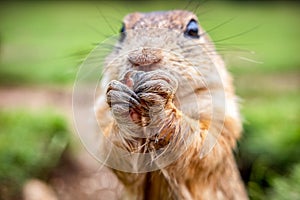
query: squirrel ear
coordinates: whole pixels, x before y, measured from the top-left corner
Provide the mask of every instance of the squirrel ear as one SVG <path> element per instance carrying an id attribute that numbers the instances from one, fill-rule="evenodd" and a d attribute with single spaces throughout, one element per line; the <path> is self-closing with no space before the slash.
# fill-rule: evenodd
<path id="1" fill-rule="evenodd" d="M 128 29 L 132 28 L 137 21 L 140 20 L 141 16 L 142 18 L 144 14 L 139 12 L 136 12 L 129 14 L 124 17 L 123 21 L 127 28 L 130 28 Z"/>
<path id="2" fill-rule="evenodd" d="M 186 37 L 187 36 L 193 38 L 198 38 L 200 37 L 199 32 L 199 26 L 196 20 L 195 19 L 191 19 L 187 25 L 184 33 Z"/>

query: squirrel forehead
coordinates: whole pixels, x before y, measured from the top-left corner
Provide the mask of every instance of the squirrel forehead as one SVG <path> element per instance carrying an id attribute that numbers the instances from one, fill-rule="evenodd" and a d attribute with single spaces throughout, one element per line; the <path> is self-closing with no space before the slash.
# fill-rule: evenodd
<path id="1" fill-rule="evenodd" d="M 176 29 L 180 29 L 178 30 L 184 29 L 191 19 L 193 19 L 197 21 L 197 16 L 191 12 L 182 10 L 176 10 L 172 11 L 161 11 L 159 12 L 141 13 L 138 12 L 129 14 L 124 18 L 124 23 L 127 30 L 130 29 L 151 28 L 161 28 Z"/>

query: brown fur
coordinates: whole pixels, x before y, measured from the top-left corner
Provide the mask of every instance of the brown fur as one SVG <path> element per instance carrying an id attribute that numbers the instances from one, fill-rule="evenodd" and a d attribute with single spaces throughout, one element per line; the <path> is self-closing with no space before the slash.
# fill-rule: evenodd
<path id="1" fill-rule="evenodd" d="M 196 46 L 188 45 L 189 40 L 180 35 L 176 38 L 172 35 L 165 35 L 159 32 L 159 28 L 173 30 L 182 34 L 188 22 L 192 19 L 198 20 L 193 13 L 186 11 L 170 11 L 168 12 L 138 13 L 129 14 L 124 20 L 126 30 L 130 30 L 123 41 L 116 43 L 117 48 L 106 58 L 106 65 L 110 65 L 106 70 L 102 83 L 103 91 L 99 98 L 97 112 L 99 123 L 106 137 L 113 138 L 114 143 L 120 146 L 125 145 L 119 133 L 118 123 L 110 114 L 112 95 L 111 91 L 118 91 L 123 84 L 132 89 L 134 83 L 130 83 L 130 78 L 120 76 L 129 70 L 139 70 L 154 71 L 158 69 L 168 71 L 170 66 L 178 73 L 181 80 L 176 91 L 157 95 L 152 97 L 146 96 L 144 100 L 147 108 L 150 101 L 162 101 L 157 104 L 164 104 L 164 112 L 167 117 L 165 123 L 170 123 L 156 136 L 163 142 L 161 146 L 151 146 L 155 149 L 162 148 L 169 143 L 175 143 L 176 138 L 184 134 L 191 135 L 194 127 L 199 126 L 200 132 L 194 139 L 180 158 L 168 166 L 157 171 L 139 174 L 122 172 L 115 170 L 116 174 L 126 187 L 126 199 L 196 199 L 200 200 L 213 199 L 247 199 L 247 195 L 239 174 L 232 151 L 235 147 L 241 131 L 241 124 L 231 79 L 220 56 L 216 53 L 212 43 L 206 34 L 202 34 L 197 44 L 208 54 L 222 79 L 222 85 L 218 84 L 211 70 L 212 64 L 198 51 Z M 210 126 L 216 126 L 212 123 L 211 113 L 214 107 L 225 112 L 225 119 L 217 123 L 216 130 L 224 124 L 215 146 L 205 157 L 201 158 L 200 154 Z M 209 94 L 216 94 L 225 90 L 225 108 L 210 104 Z M 134 152 L 141 142 L 129 141 L 123 149 Z M 140 123 L 143 117 L 142 111 L 134 111 L 134 119 Z M 190 102 L 189 90 L 196 94 L 196 102 Z M 202 85 L 198 82 L 194 83 L 194 79 L 198 80 L 200 77 L 206 80 L 207 86 Z M 106 85 L 113 80 L 118 80 L 115 86 L 110 83 L 110 89 L 105 93 Z M 129 56 L 117 59 L 111 65 L 110 61 L 125 53 Z M 199 66 L 199 72 L 194 70 L 191 65 Z M 158 49 L 166 49 L 172 52 L 168 54 Z M 151 43 L 147 43 L 147 37 L 154 38 Z M 177 55 L 181 55 L 189 62 L 179 59 Z M 195 111 L 193 107 L 196 103 L 200 107 Z M 183 109 L 177 108 L 180 102 Z M 104 102 L 108 98 L 109 106 Z M 190 85 L 183 85 L 186 81 Z M 174 144 L 174 148 L 180 148 Z M 201 33 L 205 32 L 200 28 Z M 163 74 L 161 79 L 165 79 Z M 177 95 L 177 100 L 173 95 Z"/>

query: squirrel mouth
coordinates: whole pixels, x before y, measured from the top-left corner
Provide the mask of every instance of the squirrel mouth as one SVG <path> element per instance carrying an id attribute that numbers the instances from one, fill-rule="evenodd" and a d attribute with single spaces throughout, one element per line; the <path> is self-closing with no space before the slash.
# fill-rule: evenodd
<path id="1" fill-rule="evenodd" d="M 159 69 L 160 69 L 161 66 L 156 63 L 152 63 L 154 64 L 144 65 L 132 65 L 132 69 L 139 71 L 149 72 L 152 71 Z"/>

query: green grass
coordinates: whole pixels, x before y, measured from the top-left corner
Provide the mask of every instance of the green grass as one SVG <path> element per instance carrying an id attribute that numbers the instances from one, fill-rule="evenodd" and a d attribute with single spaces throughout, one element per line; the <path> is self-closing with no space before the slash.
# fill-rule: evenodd
<path id="1" fill-rule="evenodd" d="M 281 178 L 283 177 L 277 178 L 273 181 L 273 184 L 275 192 L 271 194 L 272 199 L 277 200 L 284 200 L 299 199 L 300 195 L 299 187 L 300 183 L 300 164 L 296 164 L 298 165 L 293 166 L 292 172 L 289 178 Z"/>
<path id="2" fill-rule="evenodd" d="M 300 123 L 299 112 L 300 110 L 298 105 L 300 101 L 300 95 L 296 93 L 292 93 L 281 96 L 263 99 L 254 99 L 244 103 L 242 111 L 244 114 L 246 120 L 245 125 L 245 132 L 244 136 L 247 141 L 247 146 L 245 147 L 247 151 L 260 156 L 263 156 L 265 161 L 272 163 L 276 163 L 278 166 L 282 166 L 289 161 L 295 159 L 300 162 L 299 156 L 300 150 L 298 146 L 300 142 Z"/>
<path id="3" fill-rule="evenodd" d="M 44 111 L 37 113 L 33 113 L 25 111 L 1 111 L 0 112 L 0 189 L 0 199 L 16 199 L 20 193 L 20 188 L 26 180 L 33 177 L 45 179 L 50 171 L 57 163 L 68 142 L 68 132 L 65 120 L 60 116 L 50 111 Z"/>
<path id="4" fill-rule="evenodd" d="M 252 82 L 248 81 L 248 84 L 244 84 L 238 85 L 238 93 L 242 93 L 243 98 L 241 111 L 245 120 L 243 137 L 239 143 L 238 161 L 242 169 L 246 174 L 248 189 L 251 199 L 266 199 L 274 196 L 273 193 L 277 194 L 279 200 L 278 191 L 290 194 L 288 190 L 284 191 L 287 187 L 274 186 L 274 181 L 278 179 L 283 179 L 289 182 L 293 182 L 292 177 L 286 177 L 294 164 L 300 163 L 300 151 L 299 147 L 300 141 L 300 119 L 299 115 L 300 109 L 299 105 L 300 99 L 299 86 L 286 88 L 277 87 L 271 78 L 272 74 L 268 76 L 264 75 L 260 77 L 258 82 Z M 297 198 L 300 198 L 299 193 L 296 192 Z M 287 83 L 290 80 L 286 79 Z"/>
<path id="5" fill-rule="evenodd" d="M 81 59 L 83 59 L 93 47 L 93 43 L 97 43 L 119 31 L 124 14 L 135 11 L 143 11 L 177 9 L 184 8 L 188 3 L 176 1 L 169 3 L 162 1 L 134 4 L 136 3 L 115 2 L 31 2 L 5 3 L 0 6 L 0 43 L 1 47 L 0 76 L 0 84 L 71 84 L 74 80 Z M 292 4 L 276 3 L 268 4 L 264 3 L 246 4 L 236 3 L 208 2 L 198 8 L 199 18 L 205 29 L 210 29 L 232 18 L 233 20 L 209 33 L 215 41 L 246 31 L 244 34 L 224 41 L 216 42 L 220 52 L 228 59 L 231 70 L 237 73 L 280 71 L 297 70 L 300 66 L 300 58 L 298 54 L 300 47 L 298 40 L 300 33 L 298 22 L 300 16 L 299 7 Z M 252 64 L 247 61 L 243 61 L 243 58 L 265 62 L 261 64 Z M 190 4 L 190 10 L 195 9 L 196 4 Z M 247 33 L 247 31 L 257 26 L 261 26 Z M 248 50 L 256 52 L 256 54 L 251 54 Z"/>

